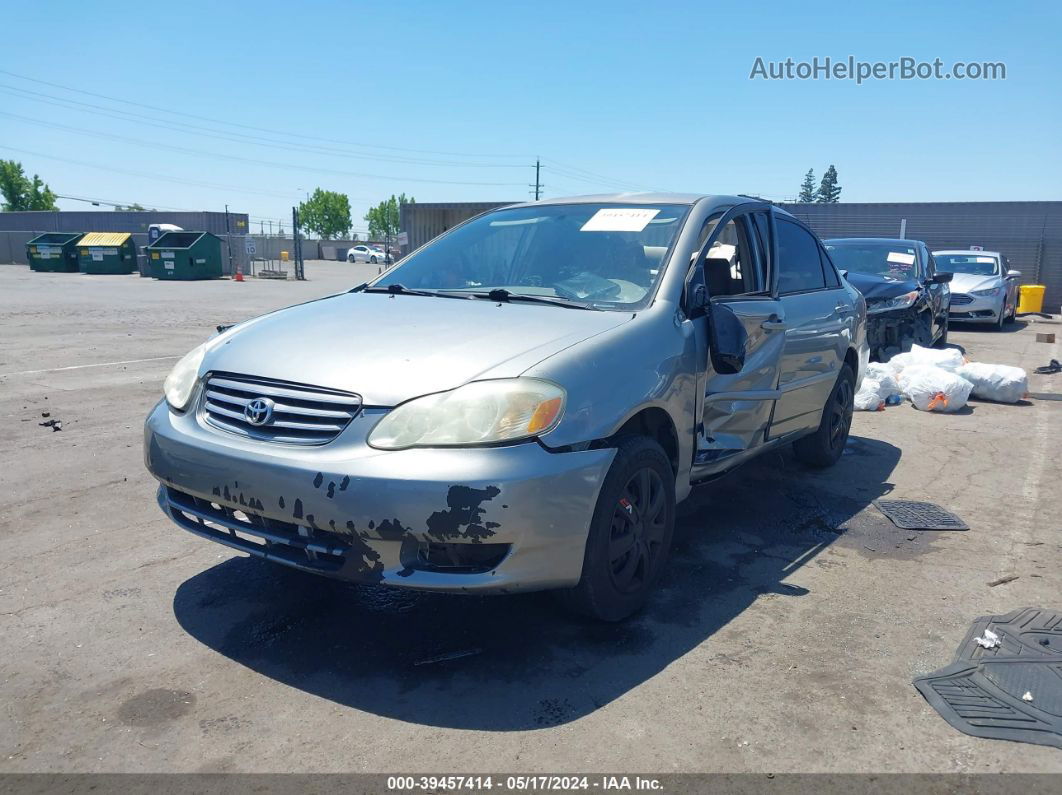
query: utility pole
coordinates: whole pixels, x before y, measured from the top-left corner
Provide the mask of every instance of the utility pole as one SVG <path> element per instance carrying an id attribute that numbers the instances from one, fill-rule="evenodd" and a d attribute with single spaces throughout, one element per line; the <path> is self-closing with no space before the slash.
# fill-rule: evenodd
<path id="1" fill-rule="evenodd" d="M 543 186 L 540 179 L 540 170 L 541 166 L 540 159 L 536 158 L 535 171 L 535 183 L 528 186 L 534 188 L 534 196 L 535 202 L 539 200 Z"/>
<path id="2" fill-rule="evenodd" d="M 225 208 L 226 238 L 226 243 L 227 247 L 230 273 L 235 273 L 233 266 L 233 260 L 231 250 L 231 243 L 229 207 L 226 203 Z"/>

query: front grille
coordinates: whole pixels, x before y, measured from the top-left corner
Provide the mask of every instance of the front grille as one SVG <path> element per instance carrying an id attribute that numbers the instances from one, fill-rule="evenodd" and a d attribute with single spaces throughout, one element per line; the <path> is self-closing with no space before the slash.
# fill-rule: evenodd
<path id="1" fill-rule="evenodd" d="M 345 428 L 361 409 L 361 397 L 356 394 L 286 382 L 225 373 L 213 373 L 207 378 L 202 404 L 203 416 L 210 425 L 225 431 L 256 439 L 287 444 L 318 445 L 330 442 Z M 247 420 L 244 411 L 247 404 L 259 398 L 267 398 L 274 402 L 272 418 L 266 425 L 255 426 Z"/>
<path id="2" fill-rule="evenodd" d="M 182 527 L 202 536 L 253 555 L 324 573 L 335 572 L 341 569 L 352 551 L 353 536 L 348 537 L 338 533 L 275 520 L 256 514 L 231 508 L 167 487 L 166 496 L 171 515 Z"/>
<path id="3" fill-rule="evenodd" d="M 951 305 L 964 305 L 972 303 L 973 298 L 965 294 L 951 294 Z"/>

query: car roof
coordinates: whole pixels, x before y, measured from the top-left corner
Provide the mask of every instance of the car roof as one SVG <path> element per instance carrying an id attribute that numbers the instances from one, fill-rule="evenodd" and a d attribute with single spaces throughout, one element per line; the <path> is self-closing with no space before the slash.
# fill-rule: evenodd
<path id="1" fill-rule="evenodd" d="M 989 256 L 994 256 L 998 257 L 1002 256 L 1000 252 L 963 249 L 947 249 L 943 250 L 934 250 L 933 255 L 942 254 L 953 254 Z"/>
<path id="2" fill-rule="evenodd" d="M 912 239 L 890 238 L 881 238 L 865 237 L 863 238 L 824 238 L 823 243 L 885 243 L 903 245 L 920 244 L 924 245 L 923 241 Z"/>
<path id="3" fill-rule="evenodd" d="M 580 195 L 519 203 L 507 206 L 514 207 L 522 207 L 564 204 L 602 203 L 631 204 L 669 204 L 692 205 L 704 199 L 709 199 L 718 204 L 734 204 L 767 201 L 748 196 L 646 191 Z M 776 208 L 783 212 L 782 208 Z"/>

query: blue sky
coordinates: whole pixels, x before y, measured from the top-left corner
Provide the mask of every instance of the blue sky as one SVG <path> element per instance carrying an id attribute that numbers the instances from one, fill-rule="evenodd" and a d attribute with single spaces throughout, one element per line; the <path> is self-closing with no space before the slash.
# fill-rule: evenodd
<path id="1" fill-rule="evenodd" d="M 542 156 L 545 196 L 645 188 L 793 197 L 806 170 L 836 164 L 846 201 L 1062 199 L 1062 48 L 1058 44 L 1062 8 L 1056 2 L 842 3 L 573 2 L 307 3 L 182 2 L 157 15 L 149 3 L 5 2 L 5 45 L 0 62 L 0 158 L 16 158 L 61 194 L 174 209 L 233 209 L 260 218 L 290 218 L 290 206 L 316 186 L 349 194 L 358 228 L 367 205 L 401 191 L 424 201 L 526 199 L 536 156 Z M 1008 69 L 1005 81 L 750 81 L 753 61 L 851 56 L 859 60 L 1003 61 Z M 89 204 L 63 199 L 62 208 L 89 208 Z"/>

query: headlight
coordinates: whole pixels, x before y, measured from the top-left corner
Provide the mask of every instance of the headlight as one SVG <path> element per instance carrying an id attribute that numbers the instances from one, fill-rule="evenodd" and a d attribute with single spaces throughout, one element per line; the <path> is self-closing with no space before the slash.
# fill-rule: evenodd
<path id="1" fill-rule="evenodd" d="M 207 350 L 207 344 L 201 344 L 179 360 L 164 382 L 164 393 L 169 406 L 178 411 L 183 411 L 187 406 L 191 398 L 198 379 L 198 371 Z"/>
<path id="2" fill-rule="evenodd" d="M 1000 291 L 1000 287 L 991 288 L 980 290 L 972 291 L 971 295 L 981 296 L 985 297 L 997 295 Z"/>
<path id="3" fill-rule="evenodd" d="M 397 407 L 386 415 L 369 434 L 368 443 L 378 449 L 397 450 L 415 447 L 439 447 L 487 444 L 528 438 L 546 433 L 554 428 L 562 416 L 565 400 L 565 391 L 554 383 L 528 378 L 518 378 L 474 382 L 454 390 L 413 399 Z"/>
<path id="4" fill-rule="evenodd" d="M 916 301 L 919 295 L 918 291 L 911 291 L 911 292 L 891 298 L 872 301 L 867 301 L 867 309 L 868 313 L 876 313 L 886 311 L 905 309 L 911 307 Z"/>

